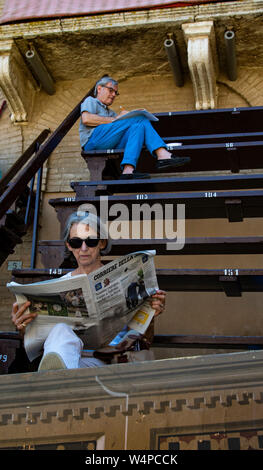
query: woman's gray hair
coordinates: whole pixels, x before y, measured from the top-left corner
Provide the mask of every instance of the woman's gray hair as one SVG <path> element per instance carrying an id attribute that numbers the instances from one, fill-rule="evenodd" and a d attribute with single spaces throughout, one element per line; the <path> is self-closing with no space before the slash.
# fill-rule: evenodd
<path id="1" fill-rule="evenodd" d="M 64 231 L 63 239 L 65 243 L 69 238 L 71 228 L 73 224 L 81 223 L 87 225 L 93 229 L 97 233 L 97 237 L 102 240 L 106 240 L 106 247 L 100 251 L 102 255 L 109 254 L 112 244 L 110 237 L 109 237 L 107 229 L 98 216 L 90 212 L 79 211 L 71 214 L 67 220 Z"/>
<path id="2" fill-rule="evenodd" d="M 99 85 L 102 86 L 108 85 L 106 84 L 110 82 L 115 86 L 118 86 L 118 82 L 112 78 L 108 76 L 106 76 L 98 80 L 98 81 L 95 86 L 94 94 L 95 98 L 97 95 L 98 89 L 97 89 Z"/>

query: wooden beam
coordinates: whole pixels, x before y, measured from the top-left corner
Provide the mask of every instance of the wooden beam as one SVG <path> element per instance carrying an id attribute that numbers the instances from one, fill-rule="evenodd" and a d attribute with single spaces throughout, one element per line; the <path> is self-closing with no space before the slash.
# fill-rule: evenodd
<path id="1" fill-rule="evenodd" d="M 130 193 L 149 193 L 173 191 L 205 191 L 210 193 L 217 190 L 252 189 L 262 189 L 263 185 L 263 172 L 256 174 L 236 174 L 205 176 L 162 176 L 154 177 L 141 180 L 104 180 L 82 181 L 72 182 L 71 186 L 76 193 L 76 197 L 85 197 L 90 194 L 90 188 L 94 189 L 93 195 L 107 194 Z M 90 156 L 90 162 L 97 159 Z"/>
<path id="2" fill-rule="evenodd" d="M 157 347 L 164 347 L 175 348 L 179 347 L 184 348 L 209 348 L 216 349 L 220 348 L 231 349 L 263 349 L 263 336 L 227 336 L 205 335 L 155 335 L 153 341 L 152 346 Z"/>

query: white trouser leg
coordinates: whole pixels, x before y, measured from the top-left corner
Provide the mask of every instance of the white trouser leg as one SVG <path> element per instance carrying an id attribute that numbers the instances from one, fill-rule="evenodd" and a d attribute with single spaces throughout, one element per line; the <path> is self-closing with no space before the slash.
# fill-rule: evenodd
<path id="1" fill-rule="evenodd" d="M 44 352 L 43 357 L 48 353 L 54 352 L 59 354 L 63 360 L 65 364 L 68 369 L 91 367 L 98 367 L 105 366 L 105 363 L 95 358 L 81 358 L 81 352 L 83 348 L 83 343 L 81 339 L 76 335 L 69 325 L 63 323 L 59 323 L 53 327 L 48 336 L 44 344 Z"/>
<path id="2" fill-rule="evenodd" d="M 59 323 L 53 327 L 48 336 L 44 344 L 44 356 L 48 353 L 53 352 L 58 353 L 64 361 L 67 368 L 71 369 L 79 367 L 79 362 L 81 354 L 81 350 L 83 349 L 83 343 L 74 332 L 69 325 L 63 323 Z"/>

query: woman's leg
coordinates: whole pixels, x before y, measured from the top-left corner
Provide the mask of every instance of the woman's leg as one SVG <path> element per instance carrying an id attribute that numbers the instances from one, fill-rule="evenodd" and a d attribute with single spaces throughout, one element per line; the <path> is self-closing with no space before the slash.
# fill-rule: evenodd
<path id="1" fill-rule="evenodd" d="M 59 323 L 54 326 L 50 332 L 44 344 L 44 353 L 39 366 L 39 370 L 67 368 L 68 369 L 73 369 L 83 367 L 96 367 L 105 365 L 103 362 L 93 358 L 85 364 L 83 362 L 81 358 L 81 354 L 83 347 L 83 343 L 79 337 L 74 332 L 70 326 L 64 323 Z"/>

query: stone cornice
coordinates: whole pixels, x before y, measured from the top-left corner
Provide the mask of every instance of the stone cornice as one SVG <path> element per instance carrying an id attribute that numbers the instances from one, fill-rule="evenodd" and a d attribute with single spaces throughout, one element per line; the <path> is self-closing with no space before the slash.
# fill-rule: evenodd
<path id="1" fill-rule="evenodd" d="M 263 61 L 262 40 L 261 36 L 262 24 L 263 0 L 246 0 L 235 2 L 219 3 L 155 10 L 127 12 L 21 23 L 0 26 L 0 85 L 5 95 L 10 112 L 12 122 L 16 124 L 28 123 L 41 83 L 36 83 L 25 59 L 25 55 L 29 48 L 35 48 L 55 83 L 60 80 L 73 80 L 88 76 L 95 81 L 99 69 L 104 72 L 110 69 L 113 76 L 118 76 L 120 81 L 128 76 L 137 75 L 149 70 L 160 70 L 167 65 L 163 42 L 168 33 L 174 34 L 183 68 L 186 72 L 190 71 L 195 97 L 196 109 L 209 109 L 217 106 L 217 71 L 225 68 L 225 46 L 222 38 L 226 27 L 236 31 L 237 43 L 238 65 L 262 65 Z M 192 32 L 197 29 L 201 30 L 208 20 L 213 26 L 211 31 L 198 37 Z M 103 48 L 109 36 L 110 38 L 105 57 Z M 258 31 L 256 48 L 254 43 L 254 29 Z M 112 55 L 120 60 L 109 61 Z M 133 45 L 127 50 L 126 41 Z M 94 67 L 94 57 L 98 58 Z"/>
<path id="2" fill-rule="evenodd" d="M 20 38 L 31 39 L 36 36 L 46 36 L 52 34 L 58 35 L 65 33 L 87 32 L 92 30 L 122 28 L 145 26 L 163 23 L 181 24 L 185 22 L 194 21 L 212 20 L 218 18 L 240 16 L 248 16 L 262 14 L 263 8 L 263 0 L 245 0 L 241 2 L 236 2 L 199 5 L 188 7 L 180 7 L 155 10 L 127 12 L 81 17 L 56 19 L 47 21 L 35 21 L 24 23 L 19 23 L 0 26 L 0 33 L 2 38 Z"/>
<path id="3" fill-rule="evenodd" d="M 105 414 L 114 417 L 118 411 L 125 415 L 141 410 L 146 414 L 153 410 L 157 413 L 165 412 L 167 408 L 177 412 L 187 409 L 226 407 L 231 406 L 234 402 L 240 405 L 248 405 L 252 402 L 259 404 L 263 404 L 263 395 L 262 391 L 263 379 L 262 369 L 263 363 L 263 351 L 223 354 L 145 362 L 113 365 L 98 369 L 84 369 L 41 372 L 0 376 L 0 425 L 11 423 L 19 424 L 22 418 L 28 420 L 38 417 L 41 421 L 52 418 L 63 419 L 67 416 L 79 417 L 86 413 L 95 417 Z"/>

